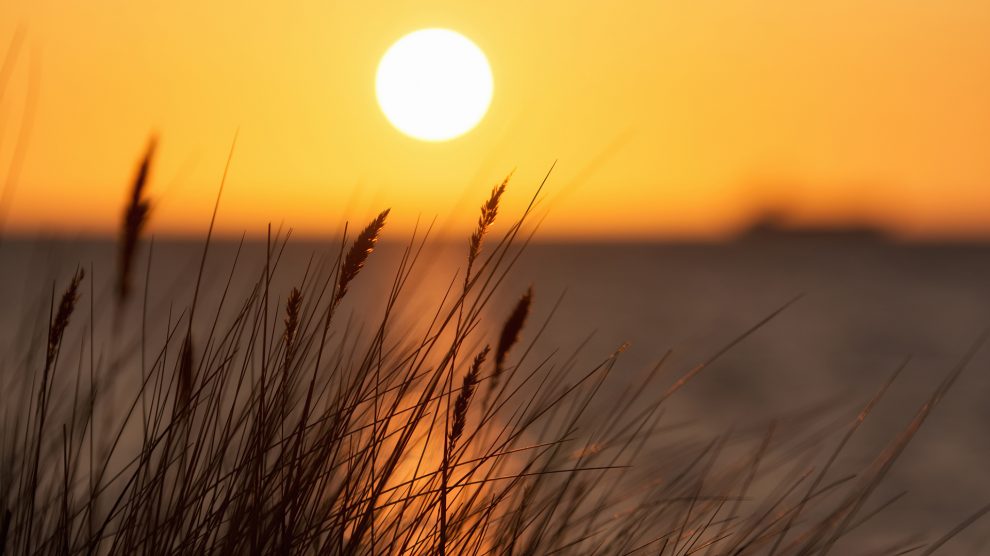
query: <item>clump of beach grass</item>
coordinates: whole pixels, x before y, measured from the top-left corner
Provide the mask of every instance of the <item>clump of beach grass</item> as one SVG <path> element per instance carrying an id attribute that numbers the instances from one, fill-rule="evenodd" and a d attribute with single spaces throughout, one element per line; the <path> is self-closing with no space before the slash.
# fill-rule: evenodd
<path id="1" fill-rule="evenodd" d="M 384 209 L 355 236 L 321 248 L 304 270 L 279 264 L 290 234 L 270 231 L 263 261 L 244 262 L 239 247 L 217 300 L 200 299 L 208 251 L 204 248 L 191 302 L 175 297 L 158 313 L 149 306 L 150 270 L 145 274 L 145 306 L 139 315 L 115 311 L 113 334 L 104 334 L 97 318 L 106 311 L 90 276 L 84 293 L 82 270 L 76 270 L 56 305 L 54 292 L 46 341 L 24 346 L 6 392 L 0 451 L 0 554 L 502 554 L 819 555 L 844 553 L 887 502 L 870 505 L 877 486 L 958 377 L 982 338 L 873 464 L 851 476 L 834 472 L 835 462 L 895 377 L 896 373 L 846 426 L 825 430 L 812 424 L 793 434 L 760 425 L 703 439 L 669 436 L 668 399 L 777 314 L 774 310 L 705 361 L 666 381 L 667 356 L 645 374 L 622 369 L 636 380 L 604 413 L 593 410 L 605 383 L 615 380 L 626 344 L 595 361 L 578 352 L 533 355 L 555 308 L 538 305 L 530 288 L 513 303 L 503 303 L 502 282 L 529 239 L 521 239 L 542 186 L 498 241 L 490 241 L 509 178 L 494 186 L 470 235 L 464 275 L 452 276 L 446 296 L 412 328 L 394 317 L 407 298 L 417 296 L 409 278 L 418 270 L 431 231 L 417 232 L 403 245 L 390 285 L 374 293 L 385 311 L 363 306 L 359 296 L 349 317 L 337 309 L 370 267 L 390 213 Z M 154 150 L 153 141 L 141 161 L 121 221 L 114 287 L 118 305 L 129 299 L 150 212 L 145 190 Z M 880 553 L 933 552 L 988 511 L 985 507 L 943 535 L 918 541 L 912 531 Z M 271 285 L 277 274 L 292 283 L 282 298 Z M 233 276 L 249 277 L 245 291 L 230 288 Z M 145 334 L 148 317 L 163 336 Z M 822 464 L 816 448 L 831 445 Z"/>

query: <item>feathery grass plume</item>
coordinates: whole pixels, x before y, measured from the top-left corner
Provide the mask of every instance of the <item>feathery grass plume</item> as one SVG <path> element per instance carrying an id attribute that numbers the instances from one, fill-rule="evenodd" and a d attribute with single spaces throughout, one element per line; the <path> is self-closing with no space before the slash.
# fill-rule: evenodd
<path id="1" fill-rule="evenodd" d="M 497 346 L 495 358 L 495 369 L 492 375 L 490 384 L 486 391 L 483 401 L 483 407 L 488 408 L 490 403 L 491 397 L 498 387 L 500 378 L 503 371 L 506 358 L 510 350 L 518 340 L 519 335 L 524 325 L 530 309 L 533 293 L 531 286 L 519 300 L 508 318 L 503 325 Z"/>
<path id="2" fill-rule="evenodd" d="M 49 330 L 46 360 L 46 368 L 50 368 L 58 352 L 64 332 L 68 325 L 69 321 L 79 297 L 79 286 L 86 273 L 80 267 L 73 277 L 68 287 L 62 295 L 58 308 Z"/>
<path id="3" fill-rule="evenodd" d="M 510 350 L 518 340 L 519 335 L 525 323 L 530 309 L 533 295 L 532 286 L 527 291 L 519 300 L 508 318 L 503 325 L 496 352 L 495 361 L 495 373 L 493 377 L 493 382 L 498 379 L 504 369 L 505 360 Z"/>
<path id="4" fill-rule="evenodd" d="M 490 197 L 481 207 L 480 214 L 476 228 L 469 240 L 469 248 L 467 272 L 465 278 L 465 282 L 469 281 L 472 266 L 480 252 L 483 240 L 489 228 L 494 222 L 497 215 L 498 207 L 501 198 L 512 175 L 511 172 L 501 183 L 493 188 Z"/>
<path id="5" fill-rule="evenodd" d="M 368 257 L 373 251 L 390 210 L 385 209 L 358 235 L 347 254 L 340 272 L 335 302 L 339 302 L 346 293 L 349 284 L 363 267 Z"/>
<path id="6" fill-rule="evenodd" d="M 298 331 L 299 318 L 302 300 L 302 294 L 298 288 L 293 287 L 287 299 L 286 308 L 284 341 L 285 339 L 285 367 L 288 368 L 294 356 L 296 335 Z"/>
<path id="7" fill-rule="evenodd" d="M 459 393 L 454 406 L 454 411 L 453 420 L 449 437 L 449 445 L 448 452 L 453 453 L 457 443 L 463 433 L 466 423 L 467 410 L 474 393 L 481 367 L 490 352 L 490 347 L 486 345 L 483 349 L 475 358 L 469 371 L 465 376 Z"/>
<path id="8" fill-rule="evenodd" d="M 132 269 L 140 236 L 147 222 L 150 211 L 150 202 L 144 195 L 157 142 L 156 138 L 152 137 L 137 170 L 128 202 L 124 210 L 120 233 L 117 292 L 118 300 L 124 302 L 130 294 Z"/>

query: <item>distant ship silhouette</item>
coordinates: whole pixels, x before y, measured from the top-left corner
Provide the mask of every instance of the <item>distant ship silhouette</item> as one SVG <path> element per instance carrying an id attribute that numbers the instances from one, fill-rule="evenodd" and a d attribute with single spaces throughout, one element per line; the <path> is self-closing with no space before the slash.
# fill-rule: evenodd
<path id="1" fill-rule="evenodd" d="M 793 222 L 788 220 L 782 212 L 765 212 L 754 219 L 750 225 L 742 230 L 737 236 L 737 240 L 772 240 L 795 239 L 861 242 L 881 242 L 889 240 L 889 235 L 880 227 L 867 223 L 811 224 Z"/>

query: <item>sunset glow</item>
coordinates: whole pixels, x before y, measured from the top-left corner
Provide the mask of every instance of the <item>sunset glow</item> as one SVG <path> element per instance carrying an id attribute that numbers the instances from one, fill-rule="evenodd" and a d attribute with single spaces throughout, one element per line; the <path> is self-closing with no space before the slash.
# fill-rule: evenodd
<path id="1" fill-rule="evenodd" d="M 620 9 L 604 2 L 396 3 L 383 10 L 365 3 L 173 2 L 156 4 L 95 0 L 86 2 L 14 2 L 0 6 L 0 47 L 4 52 L 19 26 L 25 36 L 0 100 L 0 170 L 9 168 L 32 88 L 37 91 L 27 150 L 10 201 L 6 229 L 18 232 L 112 233 L 136 161 L 152 132 L 161 139 L 149 193 L 156 206 L 151 228 L 160 234 L 198 235 L 206 224 L 232 137 L 239 130 L 238 144 L 217 225 L 220 234 L 261 234 L 268 220 L 285 221 L 303 235 L 329 235 L 340 218 L 367 219 L 387 198 L 397 229 L 410 229 L 417 217 L 455 214 L 464 202 L 477 198 L 514 168 L 517 187 L 505 202 L 518 209 L 555 160 L 544 237 L 624 238 L 723 237 L 766 210 L 781 210 L 797 221 L 832 223 L 864 221 L 913 237 L 990 235 L 990 32 L 990 2 L 969 0 L 937 2 L 732 0 L 721 4 L 630 1 Z M 383 54 L 401 37 L 424 27 L 456 29 L 485 53 L 496 81 L 491 104 L 479 125 L 454 141 L 412 141 L 384 118 L 374 89 Z M 468 229 L 466 216 L 451 229 Z"/>

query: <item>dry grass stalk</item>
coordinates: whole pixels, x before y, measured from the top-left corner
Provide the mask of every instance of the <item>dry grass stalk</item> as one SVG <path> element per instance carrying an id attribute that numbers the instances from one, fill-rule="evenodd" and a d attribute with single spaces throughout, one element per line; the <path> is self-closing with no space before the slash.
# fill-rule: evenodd
<path id="1" fill-rule="evenodd" d="M 379 214 L 358 236 L 348 252 L 346 256 L 340 273 L 335 301 L 339 301 L 346 293 L 348 286 L 363 267 L 368 257 L 373 251 L 391 209 L 386 209 Z"/>
<path id="2" fill-rule="evenodd" d="M 140 236 L 146 225 L 150 211 L 150 202 L 144 195 L 157 142 L 155 138 L 152 138 L 138 167 L 132 187 L 129 199 L 124 211 L 120 232 L 117 293 L 119 301 L 125 301 L 130 294 L 132 270 Z"/>
<path id="3" fill-rule="evenodd" d="M 177 388 L 179 407 L 187 407 L 191 399 L 194 379 L 193 372 L 193 347 L 191 335 L 187 334 L 183 343 L 180 355 L 178 370 L 178 383 Z"/>
<path id="4" fill-rule="evenodd" d="M 12 512 L 8 509 L 4 509 L 2 521 L 0 524 L 0 551 L 5 551 L 7 544 L 7 538 L 13 516 Z"/>

